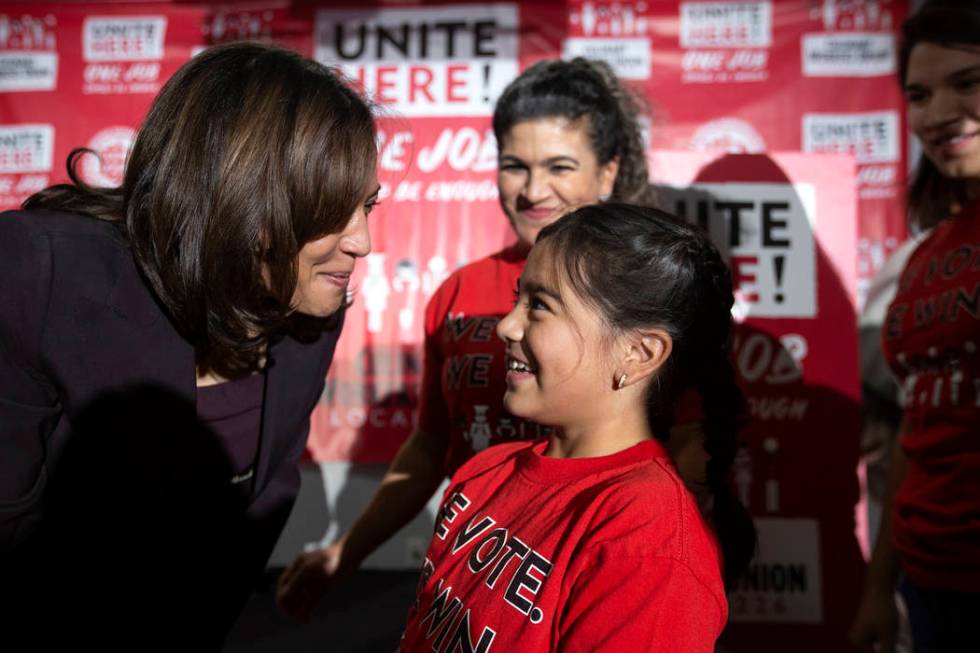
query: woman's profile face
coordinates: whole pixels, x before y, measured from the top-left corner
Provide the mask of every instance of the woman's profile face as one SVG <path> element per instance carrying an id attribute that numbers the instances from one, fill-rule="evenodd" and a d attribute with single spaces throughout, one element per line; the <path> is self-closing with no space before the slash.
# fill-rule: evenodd
<path id="1" fill-rule="evenodd" d="M 921 142 L 925 156 L 936 165 L 941 174 L 947 177 L 965 179 L 980 179 L 980 46 L 945 47 L 932 43 L 924 42 L 915 46 L 910 53 L 905 83 L 909 125 Z"/>
<path id="2" fill-rule="evenodd" d="M 337 233 L 329 234 L 305 244 L 299 252 L 297 282 L 291 305 L 298 312 L 315 317 L 326 317 L 337 311 L 346 300 L 348 286 L 357 258 L 364 257 L 370 252 L 371 244 L 367 223 L 367 218 L 377 201 L 377 182 L 370 186 L 370 195 L 364 198 L 343 229 Z"/>
<path id="3" fill-rule="evenodd" d="M 618 167 L 616 159 L 600 166 L 590 143 L 587 118 L 574 121 L 556 117 L 522 121 L 513 126 L 499 144 L 498 185 L 501 205 L 523 246 L 532 246 L 540 230 L 574 208 L 598 202 L 601 195 L 612 193 Z"/>

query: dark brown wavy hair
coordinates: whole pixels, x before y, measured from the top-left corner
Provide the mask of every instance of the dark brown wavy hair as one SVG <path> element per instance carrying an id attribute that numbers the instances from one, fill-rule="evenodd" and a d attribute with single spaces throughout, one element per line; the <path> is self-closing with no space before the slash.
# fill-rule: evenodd
<path id="1" fill-rule="evenodd" d="M 906 20 L 902 27 L 902 38 L 899 53 L 899 83 L 904 87 L 907 78 L 910 55 L 917 44 L 926 43 L 952 48 L 965 46 L 980 47 L 980 3 L 976 0 L 928 0 L 919 11 Z M 921 155 L 909 188 L 908 199 L 908 213 L 910 225 L 919 229 L 927 229 L 952 216 L 954 207 L 964 204 L 968 199 L 966 184 L 963 180 L 946 178 L 926 156 Z"/>
<path id="2" fill-rule="evenodd" d="M 139 269 L 180 332 L 196 348 L 199 371 L 235 377 L 258 369 L 269 336 L 290 326 L 299 250 L 309 241 L 342 230 L 373 182 L 376 156 L 375 126 L 370 107 L 335 72 L 294 52 L 270 45 L 238 42 L 209 48 L 182 66 L 158 94 L 135 139 L 121 188 L 96 188 L 85 183 L 75 169 L 82 156 L 95 156 L 90 150 L 76 149 L 68 157 L 67 167 L 71 183 L 53 186 L 30 197 L 23 206 L 28 209 L 43 208 L 80 213 L 116 223 L 126 236 Z"/>

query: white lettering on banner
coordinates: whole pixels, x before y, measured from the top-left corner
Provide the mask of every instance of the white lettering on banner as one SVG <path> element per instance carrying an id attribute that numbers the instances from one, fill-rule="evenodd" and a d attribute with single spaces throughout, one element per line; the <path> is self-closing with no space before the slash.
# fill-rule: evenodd
<path id="1" fill-rule="evenodd" d="M 114 126 L 102 130 L 96 133 L 88 143 L 88 147 L 96 152 L 97 156 L 89 154 L 82 158 L 82 176 L 86 182 L 92 185 L 102 187 L 117 187 L 122 184 L 126 162 L 130 148 L 135 137 L 135 130 L 127 126 Z"/>
<path id="2" fill-rule="evenodd" d="M 644 2 L 631 3 L 625 2 L 593 2 L 586 0 L 582 5 L 581 10 L 572 10 L 569 15 L 569 23 L 574 26 L 579 26 L 583 35 L 588 37 L 597 35 L 619 37 L 644 36 L 648 34 L 651 26 L 650 21 L 643 13 L 647 9 L 648 3 Z"/>
<path id="3" fill-rule="evenodd" d="M 846 153 L 853 154 L 859 164 L 890 162 L 899 161 L 899 114 L 895 111 L 876 112 L 836 114 L 810 113 L 804 114 L 802 126 L 804 151 L 819 153 Z"/>
<path id="4" fill-rule="evenodd" d="M 689 189 L 674 189 L 676 213 L 707 228 L 714 241 L 728 257 L 732 273 L 736 302 L 733 313 L 738 320 L 748 317 L 787 317 L 812 318 L 817 314 L 815 234 L 816 198 L 814 186 L 807 184 L 714 183 L 692 185 Z"/>
<path id="5" fill-rule="evenodd" d="M 26 14 L 15 16 L 0 13 L 0 92 L 21 91 L 50 91 L 56 88 L 58 65 L 58 55 L 55 50 L 57 21 L 55 15 L 49 14 L 41 18 Z"/>
<path id="6" fill-rule="evenodd" d="M 811 2 L 810 15 L 811 19 L 821 18 L 825 30 L 829 31 L 844 30 L 876 30 L 888 32 L 894 28 L 894 16 L 887 5 L 892 0 L 822 0 L 822 6 L 816 6 L 816 2 Z"/>
<path id="7" fill-rule="evenodd" d="M 219 43 L 236 40 L 256 40 L 272 38 L 272 25 L 275 15 L 272 10 L 250 12 L 238 10 L 240 11 L 219 11 L 204 21 L 201 26 L 202 33 L 208 38 L 210 43 Z"/>
<path id="8" fill-rule="evenodd" d="M 563 41 L 562 56 L 565 60 L 580 57 L 605 61 L 611 66 L 618 77 L 631 80 L 647 80 L 651 78 L 652 62 L 651 41 L 647 38 L 570 38 Z"/>
<path id="9" fill-rule="evenodd" d="M 729 117 L 725 117 L 704 124 L 697 129 L 690 140 L 689 149 L 699 152 L 758 153 L 766 151 L 767 147 L 765 142 L 752 125 L 741 119 Z"/>
<path id="10" fill-rule="evenodd" d="M 323 10 L 316 12 L 315 59 L 327 65 L 337 65 L 380 104 L 393 107 L 407 116 L 490 116 L 494 100 L 518 72 L 517 49 L 518 14 L 516 5 L 511 4 L 460 5 L 411 9 Z"/>
<path id="11" fill-rule="evenodd" d="M 361 292 L 364 298 L 364 308 L 368 315 L 367 328 L 368 332 L 377 334 L 383 331 L 383 320 L 388 304 L 388 297 L 392 291 L 385 272 L 385 265 L 386 255 L 382 253 L 370 253 L 367 257 L 367 272 L 361 287 Z"/>
<path id="12" fill-rule="evenodd" d="M 785 334 L 777 341 L 764 332 L 752 332 L 746 337 L 737 332 L 733 342 L 734 360 L 741 378 L 750 383 L 762 382 L 768 385 L 784 385 L 802 379 L 804 370 L 803 362 L 809 351 L 807 340 L 801 334 Z"/>
<path id="13" fill-rule="evenodd" d="M 167 18 L 163 16 L 90 16 L 85 19 L 83 26 L 83 57 L 86 62 L 163 60 Z"/>
<path id="14" fill-rule="evenodd" d="M 419 152 L 417 163 L 419 169 L 426 173 L 432 172 L 441 167 L 444 160 L 452 170 L 463 171 L 483 172 L 495 170 L 497 162 L 497 148 L 495 139 L 491 130 L 486 130 L 483 135 L 471 127 L 464 127 L 458 130 L 446 129 L 441 132 L 434 145 L 422 148 Z"/>
<path id="15" fill-rule="evenodd" d="M 49 124 L 22 124 L 19 125 L 0 126 L 0 173 L 17 173 L 50 172 L 52 168 L 54 137 L 54 126 Z"/>
<path id="16" fill-rule="evenodd" d="M 820 544 L 818 521 L 811 519 L 755 518 L 758 535 L 758 552 L 747 572 L 729 595 L 730 619 L 735 622 L 821 623 L 822 619 L 822 567 L 819 554 Z"/>
<path id="17" fill-rule="evenodd" d="M 896 69 L 895 35 L 878 33 L 848 33 L 824 33 L 806 34 L 801 38 L 803 75 L 813 77 L 865 77 L 886 76 L 894 74 Z"/>
<path id="18" fill-rule="evenodd" d="M 680 43 L 682 48 L 716 48 L 770 47 L 772 42 L 772 3 L 768 1 L 756 2 L 681 2 L 680 7 Z"/>
<path id="19" fill-rule="evenodd" d="M 686 83 L 742 83 L 766 81 L 769 77 L 768 67 L 769 59 L 769 51 L 764 49 L 754 50 L 719 51 L 715 50 L 686 50 L 682 58 L 682 81 Z"/>

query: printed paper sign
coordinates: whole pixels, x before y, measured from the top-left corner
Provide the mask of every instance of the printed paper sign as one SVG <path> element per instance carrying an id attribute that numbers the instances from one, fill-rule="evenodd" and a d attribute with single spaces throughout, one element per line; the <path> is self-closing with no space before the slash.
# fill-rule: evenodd
<path id="1" fill-rule="evenodd" d="M 568 38 L 563 43 L 563 59 L 570 59 L 580 57 L 605 61 L 612 67 L 618 77 L 633 80 L 646 80 L 650 78 L 652 63 L 650 39 L 646 38 Z"/>
<path id="2" fill-rule="evenodd" d="M 43 52 L 8 51 L 0 53 L 0 91 L 47 91 L 55 89 L 57 79 L 58 55 L 53 52 Z"/>
<path id="3" fill-rule="evenodd" d="M 756 518 L 755 523 L 758 533 L 758 552 L 745 575 L 729 595 L 730 619 L 735 622 L 801 623 L 819 623 L 823 621 L 822 610 L 821 564 L 819 553 L 820 534 L 818 521 L 811 519 Z"/>
<path id="4" fill-rule="evenodd" d="M 54 135 L 54 127 L 49 124 L 23 124 L 11 126 L 0 126 L 0 173 L 50 172 L 52 166 L 52 159 Z"/>
<path id="5" fill-rule="evenodd" d="M 680 43 L 683 48 L 724 48 L 769 47 L 772 42 L 772 6 L 770 2 L 729 2 L 683 2 L 680 6 Z"/>
<path id="6" fill-rule="evenodd" d="M 803 118 L 803 150 L 808 152 L 853 154 L 859 164 L 890 162 L 895 162 L 900 159 L 899 116 L 897 111 L 837 114 L 805 114 Z"/>
<path id="7" fill-rule="evenodd" d="M 86 62 L 159 60 L 163 58 L 167 18 L 163 16 L 90 16 L 85 19 L 83 27 L 83 57 Z"/>
<path id="8" fill-rule="evenodd" d="M 888 33 L 871 33 L 848 32 L 844 33 L 823 33 L 805 34 L 801 42 L 802 52 L 802 64 L 804 76 L 831 77 L 868 77 L 894 75 L 896 67 L 895 36 Z"/>
<path id="9" fill-rule="evenodd" d="M 51 14 L 42 17 L 18 12 L 8 14 L 0 14 L 0 91 L 50 91 L 56 88 L 58 66 L 57 41 L 57 18 Z"/>
<path id="10" fill-rule="evenodd" d="M 518 73 L 517 47 L 518 13 L 514 4 L 454 5 L 413 9 L 393 9 L 363 11 L 323 10 L 316 13 L 315 58 L 326 65 L 337 66 L 364 89 L 376 102 L 406 116 L 486 116 L 491 114 L 494 101 L 503 89 Z"/>
<path id="11" fill-rule="evenodd" d="M 714 183 L 693 185 L 688 189 L 675 189 L 673 200 L 676 213 L 707 228 L 713 240 L 728 258 L 732 273 L 736 304 L 734 311 L 739 319 L 784 317 L 811 318 L 817 315 L 815 246 L 814 235 L 816 208 L 815 190 L 811 184 Z"/>

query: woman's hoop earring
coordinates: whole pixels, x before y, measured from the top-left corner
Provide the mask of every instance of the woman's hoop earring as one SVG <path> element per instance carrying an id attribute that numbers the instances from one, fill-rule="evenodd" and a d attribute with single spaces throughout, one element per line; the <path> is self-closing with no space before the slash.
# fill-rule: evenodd
<path id="1" fill-rule="evenodd" d="M 617 381 L 616 390 L 621 389 L 625 386 L 627 379 L 627 374 L 623 373 L 618 379 Z"/>

